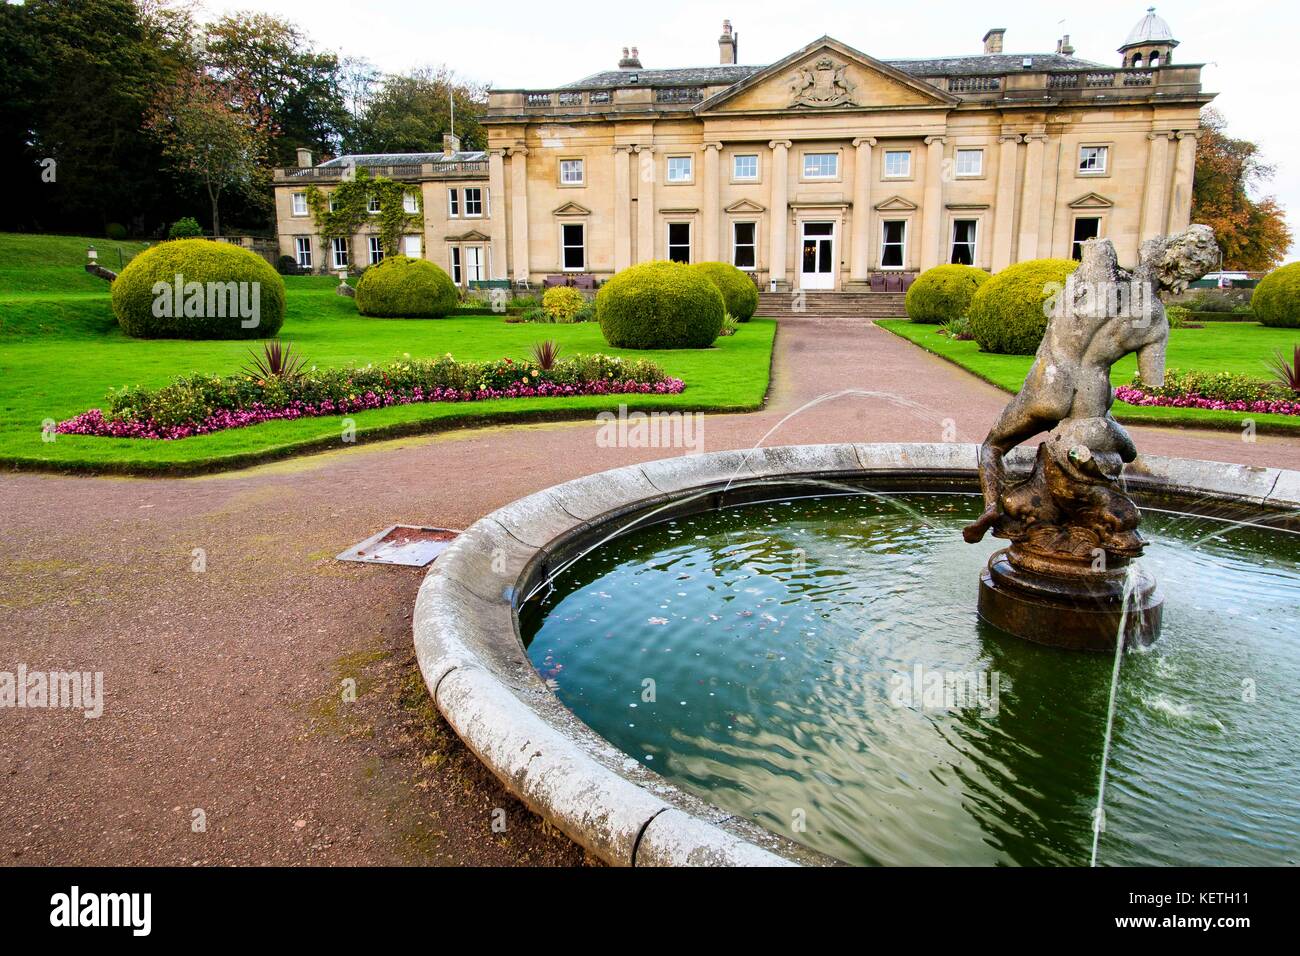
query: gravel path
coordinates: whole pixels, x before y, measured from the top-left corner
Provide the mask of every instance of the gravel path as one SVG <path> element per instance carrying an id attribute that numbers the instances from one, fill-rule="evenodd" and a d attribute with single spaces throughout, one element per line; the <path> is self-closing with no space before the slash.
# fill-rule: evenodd
<path id="1" fill-rule="evenodd" d="M 410 614 L 422 571 L 336 563 L 332 556 L 391 522 L 460 528 L 515 498 L 582 474 L 665 455 L 662 449 L 600 449 L 594 422 L 480 429 L 353 447 L 225 475 L 173 480 L 68 477 L 14 473 L 0 475 L 0 672 L 78 670 L 104 673 L 104 716 L 91 721 L 72 711 L 0 709 L 0 860 L 10 863 L 193 864 L 572 864 L 584 862 L 583 853 L 508 797 L 431 710 L 410 647 Z M 768 444 L 834 441 L 979 441 L 1008 396 L 881 329 L 844 320 L 802 317 L 781 322 L 769 409 L 755 414 L 708 417 L 704 450 L 751 447 L 779 421 L 819 395 L 862 388 L 798 413 L 767 439 Z M 1249 444 L 1234 433 L 1136 428 L 1138 447 L 1152 453 L 1300 469 L 1300 440 L 1264 436 Z M 349 679 L 357 683 L 356 702 L 342 700 Z M 206 569 L 192 570 L 200 548 Z"/>

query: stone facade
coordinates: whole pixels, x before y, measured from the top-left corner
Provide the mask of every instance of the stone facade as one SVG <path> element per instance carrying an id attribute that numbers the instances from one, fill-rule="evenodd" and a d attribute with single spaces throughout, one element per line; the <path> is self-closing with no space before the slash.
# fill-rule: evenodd
<path id="1" fill-rule="evenodd" d="M 1134 264 L 1141 241 L 1188 225 L 1200 108 L 1213 98 L 1200 88 L 1200 66 L 1173 64 L 1171 34 L 1145 27 L 1143 38 L 1161 37 L 1158 68 L 1109 67 L 1075 57 L 1066 37 L 1052 54 L 1003 54 L 1003 30 L 988 31 L 983 55 L 933 60 L 883 61 L 826 36 L 765 67 L 736 65 L 737 38 L 727 23 L 719 40 L 719 66 L 684 69 L 643 69 L 636 49 L 625 50 L 619 68 L 550 90 L 493 90 L 487 109 L 488 150 L 459 169 L 456 151 L 409 171 L 424 189 L 426 217 L 422 254 L 451 270 L 460 256 L 460 277 L 537 282 L 549 275 L 575 272 L 603 279 L 632 263 L 661 258 L 731 261 L 752 272 L 762 288 L 869 289 L 882 276 L 960 260 L 993 271 L 1024 259 L 1072 256 L 1076 241 L 1095 234 L 1113 239 L 1122 263 Z M 485 189 L 481 218 L 450 217 L 447 191 L 469 185 Z M 293 220 L 284 170 L 276 184 L 282 251 L 293 256 Z M 1125 43 L 1119 62 L 1131 63 L 1132 47 Z"/>

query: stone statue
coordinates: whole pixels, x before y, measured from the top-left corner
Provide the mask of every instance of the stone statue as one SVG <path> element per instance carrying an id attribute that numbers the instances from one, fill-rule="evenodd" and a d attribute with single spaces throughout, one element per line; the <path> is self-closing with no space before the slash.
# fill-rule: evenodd
<path id="1" fill-rule="evenodd" d="M 1008 631 L 1058 644 L 1059 621 L 1033 622 L 1034 612 L 1020 607 L 1009 619 L 1006 607 L 985 609 L 998 601 L 998 586 L 1024 599 L 1026 592 L 1048 593 L 1081 614 L 1080 593 L 1093 602 L 1101 647 L 1130 561 L 1143 551 L 1138 510 L 1119 485 L 1123 465 L 1137 457 L 1131 437 L 1109 414 L 1114 399 L 1108 372 L 1116 360 L 1135 352 L 1143 382 L 1162 384 L 1169 327 L 1159 293 L 1180 292 L 1219 263 L 1219 251 L 1209 226 L 1195 225 L 1179 235 L 1155 238 L 1142 244 L 1139 264 L 1133 274 L 1119 268 L 1113 244 L 1105 239 L 1085 242 L 1080 266 L 1049 304 L 1052 313 L 1034 362 L 1021 389 L 1000 415 L 980 449 L 979 469 L 985 511 L 963 533 L 967 542 L 978 542 L 988 531 L 1014 542 L 1010 548 L 995 554 L 985 574 L 992 595 L 981 589 L 981 614 Z M 1003 458 L 1013 447 L 1045 430 L 1030 477 L 1008 487 Z M 1158 606 L 1149 607 L 1145 624 L 1158 627 Z M 1144 599 L 1155 600 L 1154 581 Z"/>

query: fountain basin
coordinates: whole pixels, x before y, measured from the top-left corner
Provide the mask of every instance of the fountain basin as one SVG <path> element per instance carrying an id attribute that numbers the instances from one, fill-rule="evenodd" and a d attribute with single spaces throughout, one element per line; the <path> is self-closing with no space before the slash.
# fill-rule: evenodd
<path id="1" fill-rule="evenodd" d="M 425 679 L 441 712 L 476 754 L 527 804 L 600 858 L 621 865 L 832 863 L 837 861 L 679 788 L 593 731 L 557 698 L 530 660 L 520 637 L 518 611 L 525 599 L 557 570 L 638 517 L 658 508 L 655 520 L 673 520 L 721 507 L 806 494 L 828 482 L 887 491 L 965 494 L 977 489 L 975 445 L 845 445 L 787 447 L 666 459 L 577 479 L 525 498 L 477 522 L 439 558 L 420 590 L 414 625 L 416 648 Z M 1236 519 L 1275 518 L 1300 504 L 1300 474 L 1269 469 L 1144 457 L 1127 470 L 1128 487 L 1142 506 L 1158 504 Z M 1032 455 L 1019 453 L 1009 461 L 1012 471 L 1028 469 Z M 973 614 L 976 587 L 971 581 L 970 600 Z"/>

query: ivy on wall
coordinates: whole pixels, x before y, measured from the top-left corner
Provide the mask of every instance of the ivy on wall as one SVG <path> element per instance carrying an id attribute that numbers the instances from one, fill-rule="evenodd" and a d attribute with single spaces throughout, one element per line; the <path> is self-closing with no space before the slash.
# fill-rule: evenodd
<path id="1" fill-rule="evenodd" d="M 355 237 L 366 223 L 376 223 L 381 246 L 386 256 L 397 255 L 402 236 L 413 231 L 423 232 L 422 196 L 418 187 L 406 185 L 384 177 L 372 177 L 363 166 L 357 169 L 354 178 L 341 182 L 327 194 L 314 185 L 306 189 L 306 199 L 322 242 L 327 245 L 336 238 L 343 238 L 348 244 L 350 264 L 362 262 L 352 247 Z M 416 213 L 408 213 L 404 205 L 407 194 L 415 197 Z M 378 200 L 379 211 L 374 214 L 369 211 L 372 199 Z"/>

